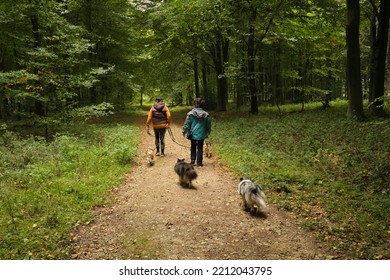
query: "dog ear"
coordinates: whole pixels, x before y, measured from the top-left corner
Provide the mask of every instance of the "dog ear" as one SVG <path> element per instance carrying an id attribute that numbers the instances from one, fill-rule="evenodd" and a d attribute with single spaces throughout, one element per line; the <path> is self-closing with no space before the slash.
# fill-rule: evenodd
<path id="1" fill-rule="evenodd" d="M 242 177 L 240 177 L 240 182 L 244 180 L 244 178 Z"/>

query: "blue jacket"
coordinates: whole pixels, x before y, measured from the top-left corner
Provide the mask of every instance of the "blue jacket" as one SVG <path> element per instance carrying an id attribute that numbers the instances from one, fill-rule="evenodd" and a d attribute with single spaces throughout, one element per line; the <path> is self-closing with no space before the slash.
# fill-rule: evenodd
<path id="1" fill-rule="evenodd" d="M 192 130 L 192 139 L 195 140 L 203 140 L 208 137 L 211 131 L 211 122 L 209 114 L 201 108 L 194 108 L 188 113 L 185 121 L 183 127 L 183 133 L 186 134 L 188 130 Z"/>

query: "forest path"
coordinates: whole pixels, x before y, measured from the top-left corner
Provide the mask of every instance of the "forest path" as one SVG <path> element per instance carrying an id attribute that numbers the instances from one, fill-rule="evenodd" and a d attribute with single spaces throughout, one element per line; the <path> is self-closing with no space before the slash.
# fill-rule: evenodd
<path id="1" fill-rule="evenodd" d="M 189 148 L 182 147 L 172 141 L 167 132 L 166 137 L 166 157 L 156 157 L 154 166 L 147 167 L 145 154 L 148 146 L 154 147 L 154 138 L 146 133 L 145 126 L 146 117 L 138 117 L 134 120 L 138 123 L 142 129 L 138 160 L 128 175 L 124 184 L 111 192 L 113 204 L 95 209 L 95 219 L 87 225 L 80 225 L 72 234 L 74 245 L 73 259 L 109 260 L 114 259 L 213 260 L 244 259 L 272 259 L 276 260 L 301 259 L 326 259 L 326 251 L 315 239 L 313 234 L 300 228 L 298 219 L 290 213 L 278 210 L 275 206 L 269 205 L 264 215 L 253 215 L 243 210 L 241 196 L 236 192 L 239 180 L 220 165 L 216 157 L 204 158 L 204 167 L 195 167 L 199 176 L 193 183 L 196 189 L 187 189 L 180 186 L 173 168 L 178 158 L 185 158 L 189 162 Z M 177 142 L 189 147 L 189 141 L 182 137 L 181 132 L 184 116 L 175 116 L 171 128 Z"/>

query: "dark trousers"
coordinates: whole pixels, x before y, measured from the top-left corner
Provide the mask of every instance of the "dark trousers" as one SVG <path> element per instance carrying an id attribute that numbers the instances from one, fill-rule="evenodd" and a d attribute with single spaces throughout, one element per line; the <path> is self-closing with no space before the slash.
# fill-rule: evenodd
<path id="1" fill-rule="evenodd" d="M 204 140 L 191 140 L 191 163 L 195 163 L 196 160 L 198 166 L 204 165 L 203 164 L 203 150 Z"/>
<path id="2" fill-rule="evenodd" d="M 163 129 L 154 129 L 155 138 L 156 152 L 160 152 L 160 150 L 162 154 L 164 154 L 165 144 L 165 138 L 166 128 L 161 128 Z"/>

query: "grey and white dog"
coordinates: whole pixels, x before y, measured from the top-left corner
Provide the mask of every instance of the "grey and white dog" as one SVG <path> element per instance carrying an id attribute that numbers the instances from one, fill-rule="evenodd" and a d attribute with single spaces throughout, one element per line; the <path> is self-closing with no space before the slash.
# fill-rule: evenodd
<path id="1" fill-rule="evenodd" d="M 238 186 L 238 192 L 241 196 L 243 200 L 243 203 L 244 209 L 251 211 L 255 211 L 257 212 L 263 210 L 266 206 L 265 195 L 262 189 L 259 185 L 248 179 L 240 178 L 240 182 Z"/>

